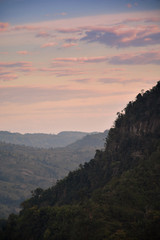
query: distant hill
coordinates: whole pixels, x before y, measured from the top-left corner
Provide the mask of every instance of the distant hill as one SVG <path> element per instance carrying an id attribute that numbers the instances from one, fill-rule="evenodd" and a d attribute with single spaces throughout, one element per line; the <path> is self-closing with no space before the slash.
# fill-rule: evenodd
<path id="1" fill-rule="evenodd" d="M 61 132 L 58 134 L 50 134 L 36 133 L 32 134 L 26 133 L 28 134 L 13 133 L 6 131 L 0 131 L 0 141 L 3 142 L 15 144 L 20 145 L 24 145 L 34 147 L 53 148 L 60 147 L 64 147 L 82 138 L 88 134 L 89 133 L 84 132 L 72 131 L 67 131 Z"/>
<path id="2" fill-rule="evenodd" d="M 94 158 L 83 165 L 78 169 L 69 173 L 67 177 L 57 182 L 57 184 L 45 190 L 39 188 L 34 191 L 31 198 L 25 201 L 21 205 L 23 208 L 19 215 L 11 214 L 7 221 L 1 221 L 1 240 L 17 240 L 21 239 L 26 240 L 30 239 L 39 240 L 160 240 L 160 134 L 160 81 L 156 86 L 143 94 L 137 94 L 135 102 L 129 102 L 123 112 L 118 114 L 114 127 L 109 131 L 105 146 L 105 150 L 97 150 Z"/>
<path id="3" fill-rule="evenodd" d="M 84 149 L 91 148 L 98 149 L 96 148 L 100 149 L 105 147 L 104 145 L 108 132 L 108 130 L 107 130 L 102 133 L 96 133 L 87 135 L 82 139 L 78 140 L 75 142 L 67 146 L 70 149 L 75 149 L 73 150 L 82 148 Z"/>
<path id="4" fill-rule="evenodd" d="M 30 192 L 38 187 L 47 188 L 54 184 L 57 180 L 61 179 L 67 175 L 69 171 L 74 170 L 81 164 L 88 161 L 94 157 L 95 150 L 98 148 L 103 148 L 104 146 L 105 139 L 107 136 L 107 130 L 103 133 L 88 135 L 83 138 L 75 143 L 64 148 L 47 149 L 41 148 L 35 148 L 19 145 L 10 144 L 8 143 L 0 142 L 0 209 L 0 217 L 5 217 L 12 212 L 17 212 L 20 204 L 24 199 L 30 196 Z M 60 134 L 65 135 L 65 132 Z"/>

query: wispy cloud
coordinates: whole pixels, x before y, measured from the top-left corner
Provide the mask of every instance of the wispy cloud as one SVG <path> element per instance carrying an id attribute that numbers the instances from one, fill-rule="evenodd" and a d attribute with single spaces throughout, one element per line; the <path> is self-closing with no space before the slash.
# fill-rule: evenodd
<path id="1" fill-rule="evenodd" d="M 127 6 L 128 8 L 132 8 L 132 4 L 128 3 Z"/>
<path id="2" fill-rule="evenodd" d="M 74 75 L 72 76 L 76 75 L 80 75 L 84 73 L 83 71 L 75 68 L 63 68 L 59 69 L 51 68 L 39 68 L 39 71 L 47 73 L 51 73 L 58 77 L 66 76 L 70 76 Z"/>
<path id="3" fill-rule="evenodd" d="M 137 7 L 138 5 L 138 3 L 136 2 L 132 3 L 128 3 L 127 6 L 126 4 L 127 8 Z"/>
<path id="4" fill-rule="evenodd" d="M 129 27 L 126 25 L 117 25 L 119 26 L 107 27 L 93 27 L 89 29 L 85 32 L 85 36 L 81 38 L 81 41 L 84 41 L 90 43 L 94 42 L 98 42 L 98 43 L 113 47 L 117 47 L 120 48 L 134 46 L 132 47 L 146 46 L 151 45 L 160 44 L 160 30 L 158 26 L 156 25 L 152 25 L 148 26 L 144 25 L 140 25 L 135 28 L 136 27 Z"/>
<path id="5" fill-rule="evenodd" d="M 99 82 L 107 84 L 117 84 L 117 83 L 121 84 L 132 83 L 142 82 L 142 79 L 131 79 L 123 78 L 119 77 L 121 78 L 104 78 L 98 79 L 98 83 Z"/>
<path id="6" fill-rule="evenodd" d="M 105 56 L 98 56 L 96 57 L 76 57 L 60 58 L 55 58 L 54 61 L 61 62 L 66 62 L 81 63 L 93 63 L 104 62 L 109 58 Z"/>
<path id="7" fill-rule="evenodd" d="M 25 30 L 30 31 L 41 30 L 42 27 L 38 25 L 34 24 L 36 25 L 18 25 L 14 27 L 12 27 L 12 30 L 18 31 Z"/>
<path id="8" fill-rule="evenodd" d="M 22 68 L 18 68 L 17 71 L 27 73 L 29 73 L 37 71 L 37 68 L 33 67 L 20 67 Z"/>
<path id="9" fill-rule="evenodd" d="M 45 38 L 51 37 L 55 36 L 51 34 L 46 32 L 47 31 L 41 31 L 35 35 L 37 36 L 35 37 L 40 38 Z"/>
<path id="10" fill-rule="evenodd" d="M 160 63 L 160 52 L 158 51 L 148 51 L 150 52 L 146 52 L 138 54 L 124 54 L 111 57 L 108 61 L 110 64 L 121 65 L 121 64 L 126 65 L 139 65 L 154 64 L 159 65 Z"/>
<path id="11" fill-rule="evenodd" d="M 9 76 L 5 76 L 6 81 L 8 78 L 8 80 L 11 79 L 16 79 L 17 77 L 18 76 L 14 74 L 14 71 L 18 72 L 29 73 L 36 71 L 37 69 L 33 67 L 31 62 L 27 62 L 26 60 L 26 62 L 22 61 L 23 62 L 7 62 L 9 63 L 0 62 L 0 67 L 2 71 L 3 74 L 5 68 L 6 69 L 10 69 L 10 71 L 13 71 L 9 74 L 7 75 Z"/>
<path id="12" fill-rule="evenodd" d="M 22 55 L 28 55 L 29 53 L 30 52 L 23 50 L 25 51 L 17 51 L 17 54 Z"/>
<path id="13" fill-rule="evenodd" d="M 127 69 L 123 68 L 121 68 L 117 67 L 119 68 L 116 67 L 114 68 L 106 68 L 108 69 L 104 71 L 104 75 L 105 73 L 114 72 L 123 72 Z"/>
<path id="14" fill-rule="evenodd" d="M 136 23 L 137 25 L 138 21 L 140 24 L 141 22 L 144 23 L 159 23 L 160 21 L 160 17 L 140 17 L 134 18 L 136 17 L 132 18 L 134 17 L 130 18 L 127 18 L 120 23 L 118 24 L 123 24 Z"/>
<path id="15" fill-rule="evenodd" d="M 57 101 L 73 99 L 83 98 L 87 98 L 99 95 L 96 91 L 92 90 L 76 89 L 77 88 L 67 87 L 69 88 L 63 87 L 37 87 L 27 86 L 23 87 L 18 86 L 20 87 L 1 87 L 0 90 L 0 102 L 2 103 L 7 101 L 8 102 L 12 102 L 27 103 L 32 102 L 32 103 L 36 102 L 51 101 Z"/>
<path id="16" fill-rule="evenodd" d="M 79 27 L 75 27 L 77 28 L 57 28 L 56 31 L 62 33 L 75 33 L 82 32 L 83 28 Z"/>
<path id="17" fill-rule="evenodd" d="M 64 43 L 62 46 L 62 48 L 68 48 L 73 47 L 78 45 L 75 43 Z"/>
<path id="18" fill-rule="evenodd" d="M 11 62 L 3 63 L 5 62 L 0 62 L 0 67 L 9 68 L 26 67 L 30 67 L 33 65 L 31 64 L 33 63 L 29 62 L 25 61 L 27 62 L 23 61 L 21 62 Z"/>
<path id="19" fill-rule="evenodd" d="M 0 32 L 6 31 L 8 29 L 9 25 L 9 23 L 0 22 Z"/>
<path id="20" fill-rule="evenodd" d="M 49 42 L 51 43 L 46 43 L 41 46 L 41 48 L 43 48 L 52 47 L 57 45 L 57 43 L 53 42 Z"/>
<path id="21" fill-rule="evenodd" d="M 73 82 L 82 83 L 87 83 L 92 79 L 88 78 L 84 78 L 80 79 L 76 79 L 72 80 Z"/>
<path id="22" fill-rule="evenodd" d="M 88 63 L 100 63 L 104 62 L 115 65 L 135 65 L 142 64 L 140 65 L 147 64 L 160 64 L 160 52 L 152 50 L 152 51 L 135 52 L 133 55 L 133 53 L 127 54 L 123 54 L 115 55 L 110 57 L 106 56 L 87 57 L 81 57 L 75 58 L 77 57 L 59 58 L 54 58 L 54 63 L 56 64 L 61 63 L 59 64 L 68 63 L 77 63 L 81 64 Z M 113 68 L 113 71 L 124 71 L 124 69 L 120 68 Z"/>
<path id="23" fill-rule="evenodd" d="M 11 81 L 16 79 L 19 77 L 15 74 L 11 74 L 10 72 L 2 72 L 4 73 L 0 73 L 0 81 Z"/>
<path id="24" fill-rule="evenodd" d="M 120 81 L 120 78 L 101 78 L 97 80 L 99 81 L 97 82 L 106 83 L 104 84 L 116 83 Z"/>
<path id="25" fill-rule="evenodd" d="M 9 53 L 7 52 L 0 52 L 1 55 L 7 55 Z"/>
<path id="26" fill-rule="evenodd" d="M 153 79 L 134 78 L 121 77 L 119 78 L 102 78 L 98 79 L 98 82 L 106 84 L 120 84 L 124 85 L 125 84 L 140 83 L 150 83 L 148 84 L 155 82 L 156 82 L 156 80 L 152 78 Z"/>

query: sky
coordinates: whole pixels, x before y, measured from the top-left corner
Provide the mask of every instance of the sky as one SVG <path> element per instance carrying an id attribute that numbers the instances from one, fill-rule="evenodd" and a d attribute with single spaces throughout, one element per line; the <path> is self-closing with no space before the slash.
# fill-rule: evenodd
<path id="1" fill-rule="evenodd" d="M 126 106 L 129 101 L 133 101 L 139 92 L 151 89 L 160 79 L 160 0 L 80 0 L 0 0 L 0 130 L 24 133 L 57 133 L 61 131 L 70 131 L 101 132 L 113 126 L 117 112 L 121 112 Z"/>

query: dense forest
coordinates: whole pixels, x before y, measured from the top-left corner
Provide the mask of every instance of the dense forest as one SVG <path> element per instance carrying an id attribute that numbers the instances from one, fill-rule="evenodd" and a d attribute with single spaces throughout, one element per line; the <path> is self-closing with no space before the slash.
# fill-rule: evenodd
<path id="1" fill-rule="evenodd" d="M 79 169 L 71 172 L 63 179 L 59 181 L 53 186 L 45 190 L 38 188 L 32 193 L 32 197 L 28 199 L 21 204 L 22 209 L 19 215 L 11 214 L 7 220 L 1 220 L 1 240 L 8 240 L 79 240 L 159 240 L 160 238 L 160 170 L 160 81 L 156 86 L 144 93 L 140 93 L 136 96 L 136 100 L 128 103 L 126 107 L 122 112 L 117 114 L 114 127 L 110 129 L 109 133 L 106 139 L 105 150 L 97 150 L 94 158 L 87 163 L 80 165 Z"/>
<path id="2" fill-rule="evenodd" d="M 43 188 L 47 188 L 51 186 L 56 183 L 56 181 L 61 179 L 69 173 L 69 171 L 74 170 L 81 164 L 90 160 L 94 155 L 96 148 L 104 148 L 104 143 L 108 132 L 107 130 L 103 133 L 91 134 L 86 136 L 79 140 L 63 148 L 52 148 L 48 149 L 42 148 L 36 148 L 18 145 L 10 144 L 4 142 L 0 142 L 0 163 L 1 167 L 0 172 L 0 218 L 6 217 L 11 213 L 15 213 L 19 211 L 19 204 L 31 195 L 31 191 L 39 187 Z"/>

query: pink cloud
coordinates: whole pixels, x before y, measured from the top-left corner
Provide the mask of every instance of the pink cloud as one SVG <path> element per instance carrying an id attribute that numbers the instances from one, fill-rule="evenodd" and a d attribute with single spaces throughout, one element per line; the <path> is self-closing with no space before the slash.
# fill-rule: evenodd
<path id="1" fill-rule="evenodd" d="M 0 62 L 0 69 L 2 73 L 0 73 L 1 77 L 3 75 L 5 78 L 6 79 L 11 77 L 12 79 L 12 76 L 16 78 L 16 76 L 15 76 L 13 72 L 13 74 L 9 72 L 5 73 L 3 73 L 4 69 L 7 69 L 5 68 L 9 69 L 12 68 L 10 69 L 15 69 L 16 72 L 22 72 L 27 74 L 33 72 L 37 71 L 37 68 L 32 67 L 32 63 L 30 62 L 13 62 L 5 63 Z"/>
<path id="2" fill-rule="evenodd" d="M 146 51 L 139 53 L 139 52 L 132 54 L 123 54 L 117 55 L 110 57 L 106 56 L 90 57 L 81 57 L 75 58 L 77 57 L 59 58 L 55 58 L 53 64 L 55 63 L 56 64 L 61 63 L 59 64 L 74 63 L 78 63 L 82 64 L 87 63 L 99 63 L 104 62 L 115 65 L 122 65 L 120 64 L 127 65 L 148 64 L 160 64 L 160 51 Z M 113 68 L 108 71 L 123 71 L 126 69 L 120 68 Z"/>
<path id="3" fill-rule="evenodd" d="M 17 70 L 19 71 L 28 73 L 32 72 L 37 71 L 37 68 L 31 67 L 22 67 Z"/>
<path id="4" fill-rule="evenodd" d="M 72 37 L 64 40 L 69 43 L 76 42 L 80 39 L 77 37 Z"/>
<path id="5" fill-rule="evenodd" d="M 5 73 L 0 73 L 0 81 L 11 81 L 16 79 L 19 77 L 15 74 Z"/>
<path id="6" fill-rule="evenodd" d="M 9 68 L 25 67 L 31 67 L 32 65 L 32 63 L 31 62 L 27 62 L 21 61 L 23 62 L 10 62 L 8 63 L 0 62 L 0 67 Z"/>
<path id="7" fill-rule="evenodd" d="M 25 30 L 31 31 L 40 30 L 41 28 L 42 27 L 31 25 L 19 25 L 21 26 L 16 26 L 11 29 L 18 31 Z"/>
<path id="8" fill-rule="evenodd" d="M 94 27 L 89 27 L 87 31 L 86 29 L 85 35 L 86 34 L 82 39 L 81 37 L 81 41 L 85 41 L 89 43 L 96 42 L 106 45 L 114 47 L 127 47 L 132 46 L 136 47 L 143 46 L 158 44 L 160 43 L 160 30 L 158 26 L 156 25 L 152 25 L 148 26 L 144 25 L 140 25 L 135 27 L 129 27 L 126 25 L 116 25 L 118 26 L 108 27 L 100 27 L 102 26 Z"/>
<path id="9" fill-rule="evenodd" d="M 69 47 L 77 46 L 77 44 L 75 43 L 64 43 L 62 46 L 62 48 L 71 48 Z"/>
<path id="10" fill-rule="evenodd" d="M 120 78 L 102 78 L 97 81 L 103 83 L 107 84 L 118 83 L 122 84 L 131 83 L 135 83 L 144 81 L 147 82 L 145 78 L 145 80 L 143 79 L 134 79 Z"/>
<path id="11" fill-rule="evenodd" d="M 62 58 L 55 58 L 54 61 L 63 62 L 72 62 L 77 63 L 75 62 L 80 63 L 87 63 L 85 62 L 90 63 L 104 62 L 107 61 L 108 58 L 105 56 L 100 56 L 96 57 L 81 57 L 75 58 L 77 57 Z"/>
<path id="12" fill-rule="evenodd" d="M 78 76 L 82 74 L 84 74 L 84 72 L 80 70 L 74 69 L 64 69 L 58 72 L 57 70 L 56 75 L 57 77 L 70 76 L 78 75 Z"/>
<path id="13" fill-rule="evenodd" d="M 155 28 L 155 25 L 145 25 L 147 24 L 135 26 L 137 27 L 133 26 L 132 27 L 128 26 L 128 23 L 132 23 L 143 22 L 143 23 L 150 22 L 158 22 L 160 21 L 160 17 L 154 16 L 156 17 L 143 17 L 139 16 L 137 17 L 128 18 L 120 22 L 113 26 L 103 25 L 99 25 L 81 26 L 71 28 L 57 28 L 56 31 L 66 34 L 70 33 L 89 34 L 90 32 L 90 36 L 94 37 L 92 33 L 96 33 L 98 36 L 98 33 L 102 35 L 100 36 L 103 37 L 103 35 L 109 33 L 113 33 L 115 38 L 120 32 L 123 38 L 123 34 L 131 34 L 134 30 L 137 34 L 141 33 L 142 27 L 144 32 L 145 30 L 147 35 L 153 32 L 152 30 L 154 30 L 151 28 Z M 79 40 L 79 38 L 75 36 L 74 38 L 70 38 L 66 39 L 67 42 L 71 42 L 75 40 L 75 41 Z"/>
<path id="14" fill-rule="evenodd" d="M 17 54 L 24 55 L 30 54 L 27 52 L 29 51 L 18 51 Z"/>
<path id="15" fill-rule="evenodd" d="M 76 64 L 73 62 L 57 61 L 53 61 L 52 64 L 53 67 L 56 68 L 54 67 L 59 68 L 66 67 L 70 67 Z"/>
<path id="16" fill-rule="evenodd" d="M 160 17 L 146 17 L 148 18 L 144 17 L 146 18 L 142 17 L 138 17 L 136 18 L 127 18 L 120 23 L 121 24 L 135 23 L 139 22 L 148 23 L 156 23 L 160 22 Z"/>
<path id="17" fill-rule="evenodd" d="M 42 31 L 40 32 L 35 36 L 38 37 L 46 38 L 49 37 L 53 37 L 53 35 L 49 33 L 46 32 L 46 31 Z"/>
<path id="18" fill-rule="evenodd" d="M 106 68 L 108 69 L 104 71 L 103 74 L 107 74 L 111 72 L 115 72 L 113 73 L 118 72 L 123 72 L 127 70 L 125 68 L 121 68 L 117 67 L 119 68 Z"/>
<path id="19" fill-rule="evenodd" d="M 116 78 L 102 78 L 97 81 L 108 84 L 112 83 L 116 83 L 119 82 L 119 77 L 118 79 Z"/>
<path id="20" fill-rule="evenodd" d="M 127 6 L 128 8 L 132 8 L 132 4 L 128 3 Z"/>
<path id="21" fill-rule="evenodd" d="M 65 12 L 60 13 L 61 16 L 66 16 L 68 14 Z"/>
<path id="22" fill-rule="evenodd" d="M 74 82 L 81 83 L 84 84 L 82 83 L 87 83 L 92 79 L 86 78 L 82 78 L 84 79 L 79 79 L 71 80 Z"/>
<path id="23" fill-rule="evenodd" d="M 152 17 L 148 18 L 145 18 L 144 21 L 147 22 L 160 22 L 160 17 Z"/>
<path id="24" fill-rule="evenodd" d="M 40 70 L 38 71 L 47 72 L 54 72 L 56 70 L 53 68 L 49 68 L 43 67 L 38 69 Z"/>
<path id="25" fill-rule="evenodd" d="M 5 31 L 8 29 L 9 25 L 9 23 L 0 22 L 0 32 Z"/>
<path id="26" fill-rule="evenodd" d="M 52 47 L 57 45 L 58 44 L 54 42 L 50 42 L 50 43 L 43 44 L 41 47 L 41 48 Z"/>
<path id="27" fill-rule="evenodd" d="M 46 72 L 54 74 L 58 77 L 66 76 L 79 75 L 83 74 L 84 72 L 78 69 L 72 68 L 64 68 L 60 69 L 50 68 L 40 68 L 39 71 Z"/>
<path id="28" fill-rule="evenodd" d="M 84 29 L 82 28 L 60 28 L 55 30 L 61 33 L 75 33 L 80 32 Z"/>
<path id="29" fill-rule="evenodd" d="M 139 54 L 140 53 L 132 54 L 124 54 L 111 57 L 108 61 L 110 64 L 121 65 L 119 64 L 128 65 L 139 65 L 154 64 L 159 65 L 160 63 L 160 51 L 149 51 L 147 52 L 143 52 Z"/>

